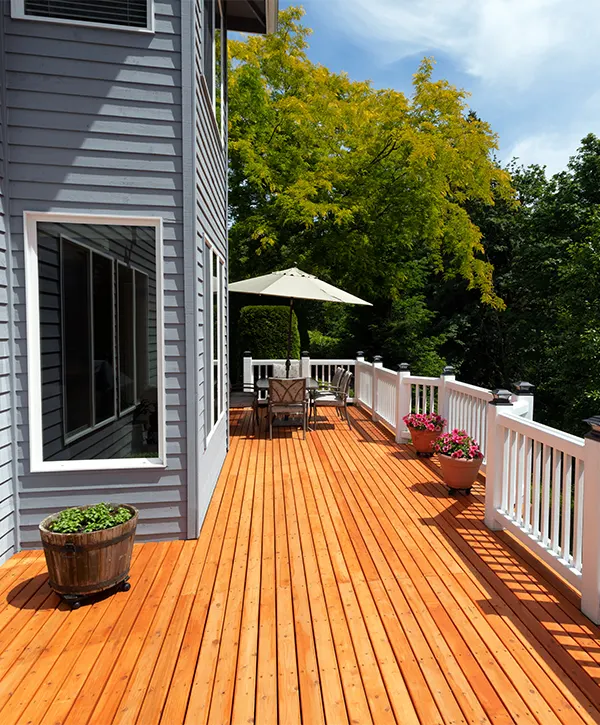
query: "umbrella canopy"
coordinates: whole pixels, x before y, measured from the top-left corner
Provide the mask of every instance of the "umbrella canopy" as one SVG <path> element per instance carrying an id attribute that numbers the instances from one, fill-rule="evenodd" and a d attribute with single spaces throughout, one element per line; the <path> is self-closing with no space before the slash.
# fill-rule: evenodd
<path id="1" fill-rule="evenodd" d="M 290 299 L 290 308 L 286 368 L 286 377 L 289 377 L 291 350 L 293 299 L 305 299 L 349 304 L 373 306 L 368 302 L 357 297 L 296 268 L 288 269 L 233 283 L 229 285 L 229 291 L 234 292 L 284 297 Z"/>
<path id="2" fill-rule="evenodd" d="M 285 297 L 289 299 L 306 299 L 360 305 L 370 305 L 372 304 L 296 268 L 289 269 L 280 271 L 230 284 L 229 291 Z"/>

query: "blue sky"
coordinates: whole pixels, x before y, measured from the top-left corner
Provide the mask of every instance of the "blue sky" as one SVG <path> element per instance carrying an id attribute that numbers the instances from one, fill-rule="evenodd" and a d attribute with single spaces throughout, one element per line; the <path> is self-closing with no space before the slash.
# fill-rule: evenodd
<path id="1" fill-rule="evenodd" d="M 590 132 L 600 135 L 600 3 L 596 0 L 304 0 L 300 3 L 289 0 L 280 0 L 280 7 L 302 4 L 306 10 L 305 23 L 314 30 L 310 41 L 309 58 L 336 71 L 346 71 L 353 80 L 372 80 L 375 87 L 391 87 L 410 94 L 412 76 L 423 56 L 434 56 L 437 62 L 436 75 L 471 93 L 470 105 L 500 136 L 500 160 L 507 161 L 516 155 L 523 164 L 536 163 L 547 166 L 549 174 L 563 169 L 584 135 Z"/>

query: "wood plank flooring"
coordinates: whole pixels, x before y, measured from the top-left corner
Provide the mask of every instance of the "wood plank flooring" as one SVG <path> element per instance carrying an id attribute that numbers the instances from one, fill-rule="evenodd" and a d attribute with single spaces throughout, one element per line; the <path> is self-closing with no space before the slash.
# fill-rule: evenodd
<path id="1" fill-rule="evenodd" d="M 232 410 L 232 445 L 198 541 L 135 545 L 131 589 L 72 612 L 48 588 L 41 552 L 21 552 L 0 569 L 0 724 L 5 725 L 182 725 L 278 725 L 349 725 L 495 723 L 600 723 L 600 631 L 580 613 L 578 595 L 507 535 L 489 532 L 483 524 L 483 488 L 479 483 L 470 497 L 450 498 L 440 483 L 435 463 L 414 458 L 411 447 L 396 445 L 386 430 L 370 421 L 361 410 L 352 410 L 352 431 L 329 411 L 304 441 L 296 429 L 276 429 L 273 441 L 251 435 L 249 410 Z"/>

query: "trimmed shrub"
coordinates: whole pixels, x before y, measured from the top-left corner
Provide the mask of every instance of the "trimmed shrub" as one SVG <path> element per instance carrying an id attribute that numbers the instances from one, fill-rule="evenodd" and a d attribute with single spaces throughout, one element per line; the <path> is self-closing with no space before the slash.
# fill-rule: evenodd
<path id="1" fill-rule="evenodd" d="M 241 309 L 238 328 L 243 351 L 249 350 L 254 358 L 261 359 L 286 359 L 287 351 L 289 320 L 289 306 L 277 306 L 261 305 L 259 306 L 246 306 Z M 292 314 L 291 359 L 300 359 L 300 338 L 296 313 Z"/>

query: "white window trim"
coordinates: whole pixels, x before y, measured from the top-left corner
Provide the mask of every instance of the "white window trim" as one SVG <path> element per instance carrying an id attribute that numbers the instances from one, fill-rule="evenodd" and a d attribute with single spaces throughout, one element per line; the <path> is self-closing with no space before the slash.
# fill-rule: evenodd
<path id="1" fill-rule="evenodd" d="M 139 27 L 73 19 L 65 18 L 42 17 L 28 14 L 25 13 L 25 0 L 11 0 L 11 17 L 15 19 L 39 22 L 46 22 L 71 25 L 83 27 L 90 27 L 142 33 L 155 33 L 155 0 L 146 0 L 147 6 L 147 25 L 144 27 Z"/>
<path id="2" fill-rule="evenodd" d="M 166 405 L 164 371 L 164 291 L 163 268 L 163 232 L 162 217 L 115 216 L 68 213 L 24 211 L 27 352 L 30 465 L 30 473 L 77 471 L 148 469 L 161 469 L 166 467 Z M 155 228 L 156 247 L 157 365 L 158 437 L 158 458 L 102 459 L 59 461 L 43 461 L 43 446 L 40 326 L 37 227 L 39 222 L 132 226 L 146 226 Z"/>
<path id="3" fill-rule="evenodd" d="M 205 369 L 208 368 L 210 372 L 210 385 L 205 387 L 205 399 L 207 403 L 209 426 L 209 431 L 206 437 L 206 448 L 226 416 L 227 412 L 225 389 L 226 376 L 224 335 L 226 330 L 224 308 L 226 292 L 226 269 L 224 257 L 206 237 L 205 242 L 208 260 L 208 273 L 204 277 L 204 286 L 205 308 L 208 313 L 206 317 L 207 321 L 205 327 L 205 340 L 208 340 L 208 345 L 205 345 L 205 354 L 208 358 L 205 362 Z M 219 305 L 218 313 L 221 318 L 221 359 L 219 359 L 219 376 L 220 380 L 219 391 L 222 409 L 216 421 L 213 422 L 214 396 L 214 368 L 213 349 L 214 345 L 213 326 L 214 322 L 213 315 L 213 284 L 212 257 L 213 253 L 222 272 L 221 279 L 221 295 L 218 299 Z M 206 295 L 207 287 L 210 294 Z"/>

